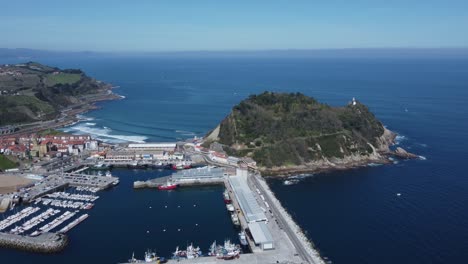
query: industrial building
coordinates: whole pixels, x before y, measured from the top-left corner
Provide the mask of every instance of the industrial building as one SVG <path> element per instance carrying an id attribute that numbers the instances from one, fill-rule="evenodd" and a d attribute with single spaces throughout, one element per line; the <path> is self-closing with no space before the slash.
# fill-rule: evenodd
<path id="1" fill-rule="evenodd" d="M 229 176 L 229 183 L 231 186 L 247 222 L 247 223 L 251 223 L 261 221 L 266 221 L 267 218 L 264 212 L 258 204 L 248 185 L 247 180 L 247 171 L 245 170 L 238 169 L 236 176 Z"/>
<path id="2" fill-rule="evenodd" d="M 256 245 L 260 247 L 263 250 L 269 250 L 274 249 L 274 244 L 272 236 L 265 222 L 254 222 L 248 224 L 249 229 L 253 239 Z"/>
<path id="3" fill-rule="evenodd" d="M 176 147 L 176 143 L 137 143 L 133 144 L 128 144 L 128 150 L 151 150 L 170 151 L 175 151 Z"/>
<path id="4" fill-rule="evenodd" d="M 226 176 L 225 172 L 223 168 L 213 167 L 204 167 L 200 168 L 197 168 L 179 171 L 171 175 L 172 179 L 178 181 L 178 182 L 186 180 L 190 181 L 193 180 L 211 180 L 209 179 L 217 180 L 221 179 L 225 176 Z"/>

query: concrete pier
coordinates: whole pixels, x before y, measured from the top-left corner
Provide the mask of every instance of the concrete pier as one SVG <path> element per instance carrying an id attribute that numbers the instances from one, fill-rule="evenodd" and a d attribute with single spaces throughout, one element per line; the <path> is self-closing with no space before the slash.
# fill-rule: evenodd
<path id="1" fill-rule="evenodd" d="M 274 194 L 269 188 L 263 178 L 253 173 L 249 173 L 245 170 L 238 170 L 235 176 L 230 176 L 224 175 L 217 180 L 218 184 L 224 184 L 232 201 L 235 211 L 238 215 L 241 223 L 242 230 L 246 230 L 248 242 L 253 253 L 245 254 L 241 254 L 239 258 L 228 261 L 231 263 L 240 263 L 244 264 L 253 263 L 302 263 L 323 264 L 325 263 L 298 226 L 276 198 Z M 225 260 L 219 259 L 215 257 L 201 257 L 193 259 L 169 260 L 168 263 L 225 263 Z M 262 242 L 256 241 L 249 229 L 254 228 L 260 224 L 264 230 L 259 232 L 267 232 L 267 236 L 272 240 L 268 247 L 264 246 Z M 193 185 L 196 180 L 201 183 L 200 179 L 195 179 L 185 178 L 187 185 Z M 258 230 L 255 231 L 258 240 Z"/>

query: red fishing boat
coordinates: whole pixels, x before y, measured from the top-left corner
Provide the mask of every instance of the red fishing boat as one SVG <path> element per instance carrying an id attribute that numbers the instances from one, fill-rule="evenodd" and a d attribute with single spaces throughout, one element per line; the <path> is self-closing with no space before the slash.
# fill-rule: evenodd
<path id="1" fill-rule="evenodd" d="M 158 186 L 158 190 L 172 190 L 177 188 L 178 186 L 179 185 L 169 182 L 166 183 L 162 185 Z"/>

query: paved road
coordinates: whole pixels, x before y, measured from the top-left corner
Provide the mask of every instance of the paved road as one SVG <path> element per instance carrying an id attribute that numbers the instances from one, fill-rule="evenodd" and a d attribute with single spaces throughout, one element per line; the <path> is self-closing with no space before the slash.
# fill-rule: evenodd
<path id="1" fill-rule="evenodd" d="M 288 224 L 274 202 L 273 203 L 268 195 L 264 195 L 265 199 L 268 203 L 272 211 L 279 223 L 290 239 L 297 251 L 301 258 L 309 263 L 315 264 L 316 263 L 312 258 L 299 240 L 295 233 Z M 259 182 L 256 175 L 252 175 L 247 178 L 252 180 L 254 186 L 259 189 L 262 193 L 267 194 L 267 193 L 263 187 Z"/>

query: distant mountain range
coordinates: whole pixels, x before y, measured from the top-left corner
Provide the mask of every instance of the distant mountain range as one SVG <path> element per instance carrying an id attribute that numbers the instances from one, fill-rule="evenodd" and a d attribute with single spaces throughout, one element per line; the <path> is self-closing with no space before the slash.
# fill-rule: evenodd
<path id="1" fill-rule="evenodd" d="M 404 58 L 408 57 L 413 58 L 468 58 L 468 48 L 384 48 L 366 49 L 362 48 L 338 49 L 320 49 L 300 50 L 296 49 L 286 50 L 237 50 L 215 51 L 174 51 L 134 52 L 106 52 L 84 51 L 57 51 L 41 50 L 22 48 L 13 49 L 5 48 L 0 48 L 0 59 L 22 59 L 26 61 L 31 60 L 37 60 L 43 58 L 70 57 L 75 57 L 79 58 L 86 57 L 115 57 L 119 56 L 166 57 L 202 58 L 219 57 L 248 57 L 271 58 Z"/>

